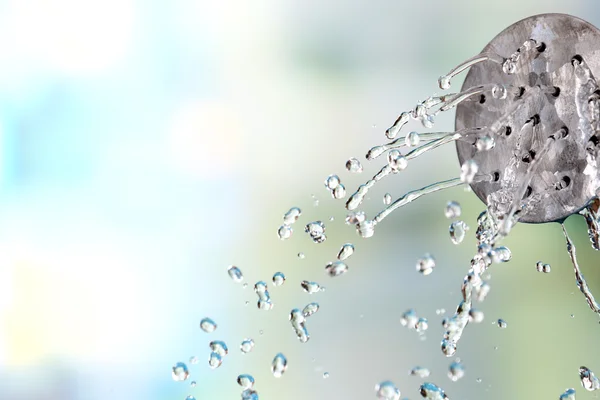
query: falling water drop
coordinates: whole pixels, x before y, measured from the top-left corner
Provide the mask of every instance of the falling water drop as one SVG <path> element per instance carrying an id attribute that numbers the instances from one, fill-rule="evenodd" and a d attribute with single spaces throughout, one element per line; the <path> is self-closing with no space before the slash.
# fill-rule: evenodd
<path id="1" fill-rule="evenodd" d="M 466 161 L 462 164 L 461 169 L 460 180 L 465 183 L 471 184 L 473 182 L 474 178 L 477 173 L 479 168 L 477 164 L 474 160 L 471 159 Z"/>
<path id="2" fill-rule="evenodd" d="M 543 263 L 542 261 L 538 261 L 536 264 L 536 269 L 538 272 L 549 273 L 551 270 L 551 266 L 548 264 Z"/>
<path id="3" fill-rule="evenodd" d="M 388 163 L 394 173 L 396 173 L 403 170 L 407 167 L 408 163 L 407 159 L 403 156 L 399 150 L 393 149 L 388 154 Z"/>
<path id="4" fill-rule="evenodd" d="M 196 400 L 196 399 L 193 395 L 190 395 L 186 396 L 185 400 Z"/>
<path id="5" fill-rule="evenodd" d="M 464 240 L 466 233 L 469 229 L 469 228 L 465 222 L 461 220 L 453 221 L 449 227 L 449 231 L 450 237 L 453 243 L 457 245 L 461 243 Z"/>
<path id="6" fill-rule="evenodd" d="M 255 344 L 253 339 L 249 338 L 245 338 L 241 343 L 240 345 L 240 349 L 242 353 L 246 354 L 252 351 L 254 347 Z"/>
<path id="7" fill-rule="evenodd" d="M 208 361 L 210 368 L 215 369 L 219 367 L 222 363 L 222 356 L 218 353 L 214 351 L 210 353 Z"/>
<path id="8" fill-rule="evenodd" d="M 334 277 L 339 276 L 347 272 L 348 268 L 347 264 L 346 264 L 342 261 L 337 260 L 339 261 L 329 262 L 326 266 L 326 270 L 329 275 L 329 276 Z"/>
<path id="9" fill-rule="evenodd" d="M 303 252 L 299 252 L 297 255 L 299 259 L 303 259 L 305 258 L 305 254 Z"/>
<path id="10" fill-rule="evenodd" d="M 242 374 L 237 377 L 237 382 L 244 390 L 253 388 L 255 381 L 255 379 L 250 375 L 246 374 Z"/>
<path id="11" fill-rule="evenodd" d="M 409 309 L 403 313 L 400 319 L 401 326 L 405 326 L 411 329 L 413 329 L 418 321 L 418 317 L 414 309 Z"/>
<path id="12" fill-rule="evenodd" d="M 392 197 L 390 193 L 386 193 L 383 198 L 383 203 L 386 205 L 390 205 L 392 201 Z"/>
<path id="13" fill-rule="evenodd" d="M 172 377 L 174 381 L 183 381 L 187 380 L 189 376 L 189 372 L 188 368 L 186 364 L 182 362 L 179 362 L 172 366 Z"/>
<path id="14" fill-rule="evenodd" d="M 375 390 L 377 398 L 381 400 L 399 400 L 401 395 L 400 390 L 390 381 L 383 381 L 375 386 Z"/>
<path id="15" fill-rule="evenodd" d="M 254 285 L 254 290 L 258 297 L 257 307 L 262 310 L 270 310 L 274 307 L 270 297 L 270 294 L 267 289 L 267 284 L 263 281 L 259 281 Z"/>
<path id="16" fill-rule="evenodd" d="M 341 248 L 338 253 L 337 255 L 337 259 L 341 261 L 345 260 L 351 256 L 354 252 L 354 248 L 353 244 L 349 243 L 345 243 Z"/>
<path id="17" fill-rule="evenodd" d="M 214 332 L 217 328 L 217 324 L 211 319 L 207 317 L 204 317 L 200 322 L 200 328 L 205 332 L 210 333 Z"/>
<path id="18" fill-rule="evenodd" d="M 600 382 L 593 372 L 585 366 L 581 366 L 579 369 L 579 373 L 582 386 L 589 391 L 594 391 L 600 389 Z"/>
<path id="19" fill-rule="evenodd" d="M 487 135 L 483 135 L 483 136 L 478 137 L 476 141 L 476 147 L 478 151 L 487 151 L 492 149 L 495 145 L 495 141 L 491 136 Z"/>
<path id="20" fill-rule="evenodd" d="M 421 258 L 419 259 L 416 265 L 416 270 L 422 274 L 424 275 L 428 275 L 432 273 L 434 268 L 435 268 L 435 261 L 434 257 L 430 254 L 426 254 Z"/>
<path id="21" fill-rule="evenodd" d="M 326 240 L 325 229 L 325 224 L 321 221 L 314 221 L 307 224 L 305 228 L 305 232 L 309 234 L 314 243 L 321 243 Z"/>
<path id="22" fill-rule="evenodd" d="M 496 321 L 496 325 L 497 324 L 499 328 L 504 329 L 507 327 L 507 323 L 503 319 L 499 319 Z"/>
<path id="23" fill-rule="evenodd" d="M 241 400 L 259 400 L 259 398 L 258 394 L 255 390 L 251 389 L 245 389 L 241 394 Z"/>
<path id="24" fill-rule="evenodd" d="M 576 400 L 576 396 L 575 398 L 576 393 L 575 389 L 571 388 L 567 389 L 560 395 L 559 400 Z"/>
<path id="25" fill-rule="evenodd" d="M 448 377 L 454 382 L 458 381 L 460 379 L 464 376 L 465 372 L 464 367 L 459 361 L 453 361 L 449 366 L 448 373 Z"/>
<path id="26" fill-rule="evenodd" d="M 285 213 L 283 217 L 283 221 L 284 225 L 290 225 L 297 221 L 300 216 L 302 213 L 301 209 L 297 207 L 292 207 Z"/>
<path id="27" fill-rule="evenodd" d="M 321 287 L 317 282 L 304 280 L 301 282 L 301 286 L 305 292 L 311 294 L 319 292 L 321 289 Z"/>
<path id="28" fill-rule="evenodd" d="M 428 328 L 428 321 L 426 318 L 420 317 L 415 324 L 415 328 L 417 332 L 421 333 L 427 330 Z"/>
<path id="29" fill-rule="evenodd" d="M 292 236 L 293 230 L 291 226 L 289 225 L 284 224 L 279 227 L 277 233 L 278 237 L 282 240 L 284 240 L 288 239 Z"/>
<path id="30" fill-rule="evenodd" d="M 445 210 L 445 214 L 446 218 L 451 219 L 460 217 L 461 213 L 461 207 L 459 203 L 455 201 L 449 201 L 446 206 Z"/>
<path id="31" fill-rule="evenodd" d="M 323 372 L 323 377 L 324 379 L 328 379 L 330 375 L 329 372 Z"/>
<path id="32" fill-rule="evenodd" d="M 340 184 L 340 180 L 338 176 L 334 174 L 332 174 L 327 177 L 324 183 L 326 188 L 330 189 L 328 190 L 333 190 Z"/>
<path id="33" fill-rule="evenodd" d="M 271 371 L 274 377 L 279 378 L 283 375 L 287 368 L 287 359 L 282 353 L 278 353 L 274 358 L 271 365 Z"/>
<path id="34" fill-rule="evenodd" d="M 307 318 L 318 312 L 318 311 L 320 307 L 318 303 L 314 302 L 312 303 L 310 303 L 304 307 L 302 313 L 305 318 Z"/>
<path id="35" fill-rule="evenodd" d="M 233 265 L 229 266 L 227 271 L 229 275 L 234 282 L 239 283 L 243 281 L 243 275 L 241 271 L 237 266 Z"/>
<path id="36" fill-rule="evenodd" d="M 292 326 L 298 338 L 301 343 L 305 343 L 309 340 L 310 336 L 305 325 L 305 318 L 302 311 L 298 309 L 294 309 L 290 311 L 289 319 Z"/>
<path id="37" fill-rule="evenodd" d="M 346 194 L 346 190 L 344 185 L 340 183 L 332 190 L 332 197 L 335 199 L 340 199 L 344 198 Z"/>
<path id="38" fill-rule="evenodd" d="M 192 388 L 195 387 L 196 387 L 197 383 L 196 381 L 192 381 L 191 380 L 190 385 Z"/>
<path id="39" fill-rule="evenodd" d="M 210 341 L 209 346 L 212 351 L 217 353 L 222 357 L 226 356 L 228 353 L 228 348 L 224 341 L 214 340 L 216 341 Z"/>
<path id="40" fill-rule="evenodd" d="M 405 143 L 407 147 L 413 147 L 417 146 L 420 142 L 420 136 L 418 132 L 412 131 L 407 134 L 405 139 Z"/>
<path id="41" fill-rule="evenodd" d="M 277 272 L 273 275 L 272 280 L 275 286 L 282 286 L 286 279 L 285 275 L 281 272 Z"/>
<path id="42" fill-rule="evenodd" d="M 345 165 L 347 170 L 352 173 L 360 173 L 363 171 L 363 167 L 360 161 L 353 157 L 349 159 L 348 159 Z"/>
<path id="43" fill-rule="evenodd" d="M 419 392 L 422 397 L 428 400 L 441 400 L 448 399 L 443 389 L 432 383 L 425 383 L 420 386 Z"/>
<path id="44" fill-rule="evenodd" d="M 409 373 L 410 375 L 419 377 L 420 378 L 427 378 L 430 374 L 430 370 L 427 368 L 419 366 L 414 366 Z"/>
<path id="45" fill-rule="evenodd" d="M 443 353 L 446 357 L 450 357 L 454 355 L 456 352 L 457 347 L 456 342 L 452 341 L 454 340 L 443 339 L 441 343 L 441 348 Z"/>

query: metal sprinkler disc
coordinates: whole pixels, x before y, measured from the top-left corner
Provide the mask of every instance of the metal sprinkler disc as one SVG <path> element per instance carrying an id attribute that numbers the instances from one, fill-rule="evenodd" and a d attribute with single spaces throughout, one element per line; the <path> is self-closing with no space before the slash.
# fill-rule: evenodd
<path id="1" fill-rule="evenodd" d="M 474 183 L 470 187 L 486 205 L 493 199 L 519 185 L 523 180 L 530 162 L 540 151 L 550 135 L 556 138 L 543 157 L 537 160 L 536 169 L 524 197 L 531 198 L 530 205 L 521 211 L 519 221 L 530 223 L 541 223 L 562 220 L 586 206 L 596 195 L 600 182 L 595 156 L 600 135 L 598 117 L 598 102 L 590 99 L 600 95 L 595 77 L 600 77 L 600 30 L 583 20 L 565 14 L 543 14 L 524 19 L 510 26 L 499 34 L 483 49 L 507 58 L 529 39 L 534 39 L 539 46 L 534 57 L 520 57 L 514 74 L 505 73 L 500 64 L 487 61 L 472 66 L 463 84 L 463 90 L 483 84 L 502 84 L 520 88 L 520 92 L 505 99 L 484 95 L 477 101 L 463 102 L 457 106 L 455 125 L 457 130 L 476 127 L 494 127 L 488 132 L 495 140 L 495 148 L 479 152 L 472 142 L 460 141 L 456 144 L 460 165 L 472 158 L 478 164 L 480 172 L 495 173 L 495 181 Z M 574 60 L 586 62 L 589 74 L 584 76 L 575 77 Z M 528 129 L 522 128 L 529 122 Z"/>

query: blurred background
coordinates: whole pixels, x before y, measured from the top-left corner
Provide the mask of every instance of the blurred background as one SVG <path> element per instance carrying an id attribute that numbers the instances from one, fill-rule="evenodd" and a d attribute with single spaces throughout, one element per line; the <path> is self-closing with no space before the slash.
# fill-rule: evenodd
<path id="1" fill-rule="evenodd" d="M 523 17 L 548 12 L 570 13 L 600 27 L 600 10 L 596 1 L 531 0 L 479 1 L 274 1 L 8 0 L 0 1 L 0 399 L 98 400 L 103 399 L 240 399 L 237 374 L 253 374 L 260 399 L 372 399 L 376 383 L 392 379 L 407 398 L 417 399 L 420 379 L 407 373 L 417 365 L 431 369 L 429 380 L 444 388 L 451 399 L 556 399 L 567 387 L 576 387 L 579 399 L 596 398 L 579 385 L 578 368 L 582 364 L 600 373 L 599 324 L 577 289 L 559 225 L 518 226 L 504 244 L 513 251 L 512 262 L 492 267 L 491 293 L 480 307 L 486 315 L 483 324 L 467 326 L 457 353 L 465 367 L 465 377 L 454 384 L 446 375 L 451 360 L 441 354 L 442 316 L 452 314 L 460 299 L 459 288 L 475 249 L 475 219 L 484 207 L 474 195 L 458 188 L 421 199 L 390 216 L 371 239 L 362 239 L 345 223 L 344 201 L 332 199 L 322 182 L 330 173 L 338 173 L 349 193 L 379 169 L 383 161 L 365 162 L 366 149 L 385 141 L 384 132 L 400 113 L 438 90 L 437 77 L 477 52 L 500 31 Z M 416 160 L 402 173 L 386 179 L 373 190 L 363 208 L 369 216 L 383 207 L 382 197 L 387 191 L 395 198 L 409 190 L 460 174 L 452 145 Z M 581 216 L 567 220 L 592 291 L 600 295 L 599 255 L 591 249 Z M 463 220 L 472 228 L 462 245 L 451 244 L 443 208 L 450 198 L 463 204 Z M 322 309 L 308 320 L 311 341 L 301 345 L 287 321 L 290 309 L 318 301 Z M 269 288 L 275 305 L 272 311 L 258 311 L 252 285 L 259 280 L 269 281 L 277 270 L 287 274 L 286 284 Z M 357 247 L 344 277 L 326 277 L 324 267 L 348 240 Z M 291 239 L 281 242 L 276 234 L 284 212 L 294 205 L 304 210 Z M 430 322 L 424 338 L 400 325 L 400 315 L 410 307 Z M 208 368 L 209 340 L 223 339 L 231 350 L 219 369 Z M 324 220 L 329 240 L 317 246 L 302 231 L 306 222 Z M 415 271 L 416 260 L 428 251 L 438 260 L 434 273 L 425 277 Z M 270 362 L 278 351 L 288 356 L 288 370 L 280 380 L 270 375 Z M 189 364 L 189 380 L 175 383 L 170 369 L 178 360 Z M 232 263 L 243 271 L 248 288 L 233 282 L 225 272 Z M 350 175 L 343 166 L 351 155 L 362 160 L 366 171 Z M 298 282 L 314 279 L 328 290 L 308 296 Z M 214 318 L 219 328 L 209 335 L 198 328 L 201 317 Z M 452 130 L 453 112 L 438 119 L 436 130 Z M 256 341 L 253 353 L 241 354 L 238 346 L 244 337 Z M 535 270 L 536 260 L 552 264 L 552 273 L 542 274 Z M 507 321 L 506 330 L 493 325 L 499 317 Z"/>

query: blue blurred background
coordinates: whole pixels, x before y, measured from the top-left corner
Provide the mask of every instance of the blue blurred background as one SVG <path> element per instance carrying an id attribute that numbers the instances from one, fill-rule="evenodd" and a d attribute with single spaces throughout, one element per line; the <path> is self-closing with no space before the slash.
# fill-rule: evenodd
<path id="1" fill-rule="evenodd" d="M 450 361 L 439 351 L 442 315 L 452 313 L 460 298 L 459 288 L 474 250 L 474 220 L 483 207 L 473 194 L 459 188 L 422 199 L 392 215 L 370 240 L 361 239 L 344 222 L 343 202 L 332 199 L 322 184 L 327 174 L 338 173 L 349 192 L 379 169 L 380 163 L 365 164 L 363 175 L 348 175 L 343 165 L 351 155 L 363 159 L 368 148 L 385 141 L 383 133 L 399 113 L 437 90 L 437 77 L 479 50 L 501 30 L 525 16 L 549 12 L 567 12 L 600 26 L 598 1 L 443 1 L 275 1 L 5 0 L 0 2 L 0 399 L 184 399 L 187 395 L 216 400 L 240 397 L 235 377 L 242 372 L 254 375 L 261 399 L 371 399 L 375 384 L 390 378 L 413 400 L 421 380 L 407 374 L 416 365 L 428 367 L 433 380 L 453 399 L 556 399 L 566 387 L 577 387 L 579 400 L 596 397 L 579 387 L 577 369 L 582 364 L 600 373 L 599 323 L 577 290 L 558 225 L 518 226 L 505 244 L 514 252 L 512 262 L 493 267 L 492 292 L 481 306 L 486 321 L 467 328 L 457 352 L 466 367 L 466 377 L 453 384 L 446 375 Z M 369 215 L 383 207 L 382 195 L 389 191 L 395 198 L 411 189 L 459 175 L 452 146 L 415 160 L 404 173 L 386 179 L 373 191 L 364 208 Z M 591 290 L 600 293 L 599 256 L 591 251 L 581 217 L 568 220 Z M 450 243 L 443 208 L 449 198 L 462 202 L 464 219 L 473 229 L 460 247 Z M 322 310 L 308 320 L 311 341 L 300 345 L 287 321 L 289 310 L 318 300 Z M 287 274 L 286 284 L 270 289 L 276 307 L 268 312 L 257 310 L 252 285 L 259 280 L 269 281 L 276 270 Z M 357 246 L 347 275 L 332 280 L 322 270 L 346 240 Z M 430 320 L 425 341 L 399 324 L 400 314 L 411 307 Z M 282 242 L 275 235 L 284 212 L 294 205 L 304 210 L 292 239 Z M 217 371 L 208 368 L 209 340 L 226 340 L 231 351 Z M 301 231 L 304 224 L 317 218 L 326 222 L 329 240 L 317 246 Z M 173 382 L 171 365 L 198 356 L 187 382 Z M 290 367 L 280 380 L 270 376 L 270 362 L 277 351 L 286 354 Z M 415 261 L 426 252 L 434 253 L 438 266 L 431 276 L 416 273 Z M 298 285 L 304 278 L 322 283 L 328 291 L 308 296 Z M 225 271 L 231 263 L 240 266 L 249 288 L 233 283 Z M 219 325 L 213 334 L 202 333 L 197 323 L 208 315 Z M 251 354 L 241 355 L 238 345 L 244 337 L 252 337 L 257 345 Z M 453 115 L 440 117 L 435 130 L 452 130 Z M 538 274 L 534 262 L 540 259 L 552 265 L 551 274 Z M 491 323 L 498 318 L 506 319 L 509 328 L 501 330 Z"/>

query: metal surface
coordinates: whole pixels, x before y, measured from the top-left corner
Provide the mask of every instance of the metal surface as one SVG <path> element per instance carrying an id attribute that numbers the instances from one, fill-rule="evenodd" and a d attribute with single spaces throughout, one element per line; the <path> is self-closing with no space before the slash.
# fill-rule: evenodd
<path id="1" fill-rule="evenodd" d="M 463 90 L 477 85 L 494 83 L 514 85 L 526 89 L 522 97 L 510 96 L 506 99 L 496 99 L 489 95 L 479 101 L 463 102 L 456 108 L 456 130 L 474 127 L 497 127 L 489 134 L 496 139 L 496 146 L 488 151 L 478 152 L 473 144 L 468 142 L 457 142 L 457 153 L 461 165 L 465 160 L 473 159 L 478 163 L 480 173 L 498 172 L 498 181 L 472 184 L 472 188 L 479 198 L 488 205 L 488 196 L 512 190 L 522 182 L 530 162 L 530 152 L 539 153 L 548 137 L 566 127 L 569 134 L 554 141 L 545 156 L 537 161 L 537 169 L 530 182 L 526 196 L 536 200 L 520 214 L 520 222 L 539 223 L 562 220 L 581 209 L 595 196 L 599 183 L 597 170 L 586 169 L 586 147 L 595 133 L 597 124 L 586 119 L 577 108 L 575 96 L 578 89 L 571 59 L 579 54 L 592 72 L 591 81 L 595 84 L 595 76 L 600 77 L 600 31 L 590 24 L 572 16 L 560 14 L 545 14 L 527 18 L 510 26 L 493 39 L 482 51 L 492 51 L 503 57 L 509 57 L 529 38 L 545 44 L 545 49 L 532 58 L 521 57 L 516 74 L 510 75 L 503 72 L 501 65 L 488 61 L 472 66 L 463 84 Z M 539 122 L 531 129 L 521 129 L 535 116 L 539 116 Z M 510 135 L 506 134 L 506 127 L 510 127 Z M 552 87 L 560 89 L 552 94 Z M 508 166 L 516 160 L 516 166 Z"/>

